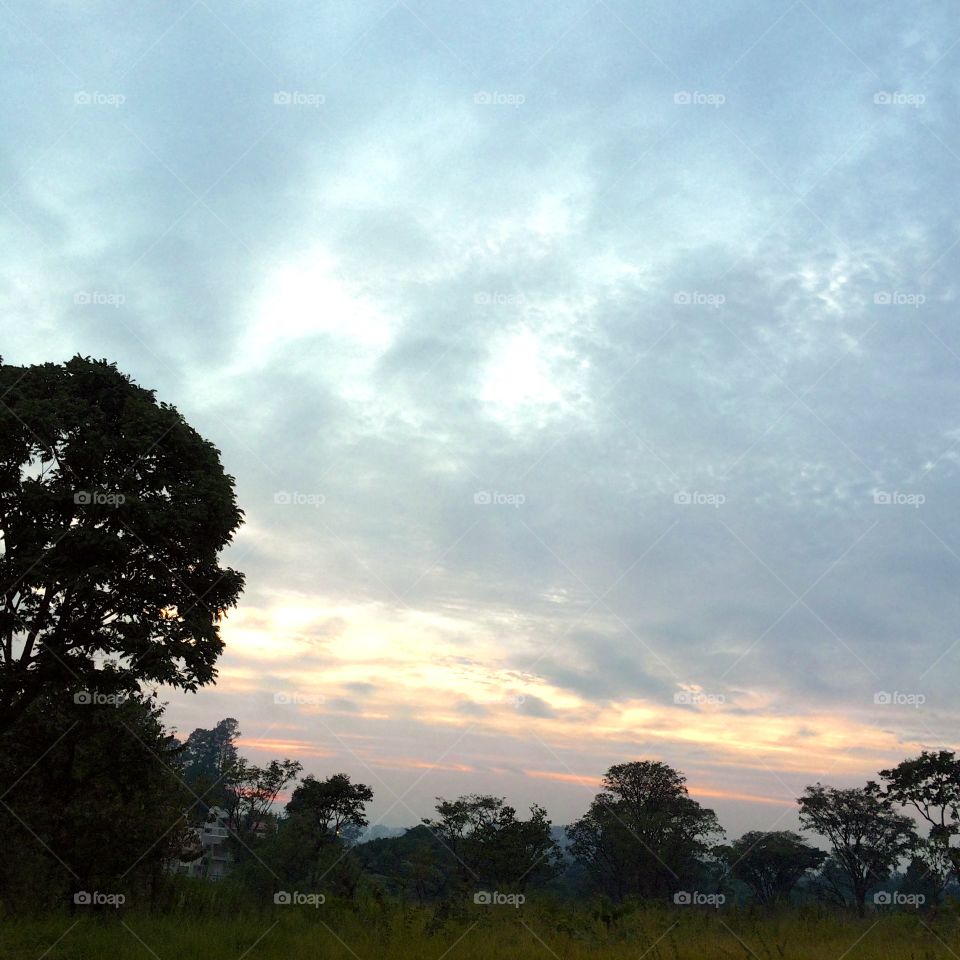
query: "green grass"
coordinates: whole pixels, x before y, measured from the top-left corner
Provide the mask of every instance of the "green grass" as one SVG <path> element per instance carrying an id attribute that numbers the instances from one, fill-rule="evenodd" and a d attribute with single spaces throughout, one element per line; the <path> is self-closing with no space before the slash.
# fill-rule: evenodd
<path id="1" fill-rule="evenodd" d="M 953 911 L 933 919 L 916 914 L 873 915 L 861 920 L 841 913 L 791 910 L 771 917 L 747 910 L 710 911 L 640 908 L 609 927 L 586 909 L 575 911 L 562 905 L 540 904 L 514 908 L 468 906 L 460 917 L 438 920 L 433 909 L 387 907 L 367 911 L 363 917 L 337 906 L 280 908 L 254 916 L 221 917 L 151 916 L 128 911 L 100 919 L 81 913 L 36 919 L 7 919 L 0 927 L 0 956 L 5 960 L 145 960 L 152 957 L 162 960 L 305 960 L 319 958 L 334 960 L 441 960 L 496 960 L 500 958 L 580 960 L 719 960 L 723 958 L 820 960 L 955 960 L 960 954 L 960 923 Z"/>

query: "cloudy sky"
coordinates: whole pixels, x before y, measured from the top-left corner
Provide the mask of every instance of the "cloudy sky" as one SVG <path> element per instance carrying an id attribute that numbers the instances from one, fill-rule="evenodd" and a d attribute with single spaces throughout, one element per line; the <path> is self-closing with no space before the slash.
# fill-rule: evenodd
<path id="1" fill-rule="evenodd" d="M 168 715 L 182 732 L 237 716 L 251 757 L 295 756 L 320 776 L 343 769 L 375 788 L 374 818 L 393 825 L 417 822 L 436 795 L 495 791 L 521 807 L 537 799 L 559 823 L 582 813 L 610 763 L 653 756 L 675 764 L 730 830 L 795 825 L 793 801 L 807 782 L 856 783 L 921 747 L 955 742 L 960 619 L 958 233 L 960 27 L 950 3 L 713 2 L 369 0 L 270 3 L 253 0 L 0 0 L 3 146 L 0 150 L 0 353 L 12 363 L 104 356 L 172 404 L 221 449 L 248 519 L 228 558 L 249 577 L 241 608 L 227 622 L 219 685 L 194 696 L 172 696 Z"/>

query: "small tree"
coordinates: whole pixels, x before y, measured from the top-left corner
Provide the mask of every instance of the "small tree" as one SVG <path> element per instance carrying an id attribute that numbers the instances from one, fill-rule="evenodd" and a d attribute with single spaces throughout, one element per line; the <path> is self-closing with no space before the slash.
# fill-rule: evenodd
<path id="1" fill-rule="evenodd" d="M 423 821 L 459 863 L 461 882 L 467 885 L 486 884 L 524 889 L 531 882 L 541 882 L 554 875 L 559 857 L 559 850 L 551 835 L 551 824 L 544 809 L 536 805 L 530 807 L 530 820 L 519 820 L 513 807 L 506 805 L 504 799 L 487 795 L 465 795 L 452 802 L 437 797 L 437 819 Z"/>
<path id="2" fill-rule="evenodd" d="M 349 776 L 341 773 L 320 781 L 309 775 L 298 785 L 286 806 L 285 817 L 279 822 L 277 834 L 261 852 L 276 876 L 310 890 L 330 889 L 340 896 L 353 897 L 359 880 L 360 866 L 350 849 L 351 842 L 367 824 L 364 806 L 373 799 L 373 791 L 363 783 L 352 783 Z"/>
<path id="3" fill-rule="evenodd" d="M 348 774 L 339 773 L 320 781 L 310 774 L 298 785 L 286 807 L 287 816 L 308 825 L 320 842 L 342 838 L 345 832 L 359 831 L 368 825 L 364 808 L 373 798 L 373 790 L 363 783 L 352 783 Z"/>
<path id="4" fill-rule="evenodd" d="M 281 761 L 273 760 L 265 767 L 259 767 L 242 758 L 236 764 L 229 777 L 230 783 L 226 799 L 226 808 L 228 816 L 228 826 L 235 838 L 247 844 L 255 838 L 272 816 L 272 809 L 281 791 L 298 776 L 302 769 L 301 762 L 287 759 Z"/>
<path id="5" fill-rule="evenodd" d="M 948 883 L 952 868 L 950 864 L 943 855 L 941 847 L 924 840 L 919 848 L 919 853 L 911 858 L 899 889 L 901 893 L 917 895 L 923 898 L 921 904 L 933 911 L 941 899 Z"/>
<path id="6" fill-rule="evenodd" d="M 798 835 L 789 831 L 749 831 L 723 851 L 730 875 L 747 885 L 757 901 L 765 906 L 771 906 L 787 898 L 797 883 L 807 872 L 820 866 L 828 855 L 808 844 Z"/>
<path id="7" fill-rule="evenodd" d="M 858 915 L 864 915 L 866 894 L 871 886 L 886 879 L 897 862 L 916 848 L 918 840 L 913 822 L 908 818 L 894 811 L 889 800 L 879 795 L 875 787 L 840 789 L 818 784 L 807 787 L 803 796 L 798 799 L 802 828 L 825 836 L 831 845 L 834 857 L 849 882 Z"/>

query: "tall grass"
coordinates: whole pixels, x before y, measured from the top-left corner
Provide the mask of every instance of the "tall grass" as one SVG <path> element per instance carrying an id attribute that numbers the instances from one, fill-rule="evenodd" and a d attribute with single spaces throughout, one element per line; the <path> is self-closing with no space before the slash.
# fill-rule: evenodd
<path id="1" fill-rule="evenodd" d="M 188 903 L 181 912 L 162 916 L 123 910 L 93 916 L 82 912 L 32 919 L 7 919 L 0 927 L 0 956 L 6 960 L 142 960 L 153 957 L 163 960 L 315 960 L 379 960 L 386 957 L 401 960 L 497 960 L 511 958 L 546 960 L 709 960 L 727 958 L 742 960 L 936 960 L 955 960 L 960 954 L 960 925 L 956 911 L 943 909 L 935 918 L 914 913 L 875 914 L 863 919 L 817 908 L 788 910 L 772 915 L 746 909 L 712 910 L 636 907 L 615 916 L 601 909 L 553 902 L 528 903 L 519 908 L 488 906 L 420 907 L 383 903 L 358 908 L 332 902 L 316 908 L 293 906 L 198 917 Z"/>

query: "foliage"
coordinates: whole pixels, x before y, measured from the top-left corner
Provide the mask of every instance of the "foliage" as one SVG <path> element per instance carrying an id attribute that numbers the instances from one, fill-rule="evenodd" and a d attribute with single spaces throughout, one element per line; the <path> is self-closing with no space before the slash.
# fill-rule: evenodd
<path id="1" fill-rule="evenodd" d="M 240 757 L 227 774 L 228 787 L 225 802 L 229 828 L 233 836 L 245 844 L 250 842 L 263 830 L 270 819 L 273 807 L 282 790 L 298 776 L 302 769 L 302 763 L 287 758 L 281 761 L 273 760 L 265 767 L 258 766 Z"/>
<path id="2" fill-rule="evenodd" d="M 46 691 L 54 687 L 104 697 L 134 690 L 140 682 L 162 683 L 192 691 L 212 681 L 223 644 L 218 630 L 221 617 L 236 603 L 243 586 L 243 575 L 219 564 L 218 556 L 241 524 L 232 478 L 223 471 L 217 449 L 193 430 L 173 407 L 157 402 L 153 392 L 137 386 L 110 363 L 77 357 L 65 363 L 21 367 L 0 363 L 0 659 L 0 731 L 6 730 Z"/>
<path id="3" fill-rule="evenodd" d="M 587 813 L 568 828 L 571 854 L 587 867 L 597 888 L 616 900 L 633 895 L 649 898 L 664 898 L 683 887 L 691 877 L 702 875 L 705 858 L 709 855 L 713 840 L 723 834 L 715 814 L 689 797 L 684 776 L 666 764 L 658 761 L 641 761 L 612 766 L 602 781 L 603 791 L 595 797 Z"/>
<path id="4" fill-rule="evenodd" d="M 71 892 L 96 890 L 122 894 L 141 905 L 158 897 L 166 875 L 165 865 L 182 843 L 189 797 L 175 771 L 176 743 L 162 726 L 163 708 L 152 698 L 135 694 L 114 704 L 78 703 L 65 691 L 35 700 L 11 731 L 0 737 L 0 780 L 4 785 L 0 838 L 5 855 L 0 861 L 0 901 L 9 909 L 39 909 L 68 903 Z"/>
<path id="5" fill-rule="evenodd" d="M 427 826 L 419 825 L 406 831 L 402 836 L 374 840 L 358 845 L 355 852 L 363 870 L 390 893 L 415 898 L 419 904 L 448 895 L 456 863 L 447 845 Z"/>
<path id="6" fill-rule="evenodd" d="M 459 867 L 459 878 L 462 885 L 475 887 L 487 885 L 499 889 L 525 889 L 529 884 L 542 881 L 555 874 L 560 854 L 551 834 L 551 824 L 544 809 L 536 805 L 530 806 L 530 820 L 518 820 L 515 808 L 506 804 L 503 798 L 486 795 L 470 794 L 453 801 L 437 798 L 437 818 L 423 822 L 437 837 Z"/>
<path id="7" fill-rule="evenodd" d="M 194 812 L 195 821 L 203 822 L 210 806 L 224 806 L 228 802 L 230 779 L 239 764 L 237 741 L 240 734 L 238 721 L 233 718 L 224 718 L 211 729 L 197 728 L 189 735 L 179 756 L 184 783 L 198 799 Z"/>
<path id="8" fill-rule="evenodd" d="M 312 774 L 305 777 L 295 790 L 286 808 L 286 813 L 291 820 L 309 826 L 316 836 L 330 840 L 340 837 L 352 828 L 364 828 L 368 823 L 364 810 L 365 805 L 373 800 L 373 790 L 363 783 L 352 784 L 348 774 L 339 773 L 318 781 Z"/>
<path id="9" fill-rule="evenodd" d="M 750 831 L 721 851 L 731 876 L 747 885 L 758 903 L 768 907 L 788 897 L 795 885 L 807 872 L 820 866 L 826 857 L 825 853 L 809 845 L 798 835 L 789 831 Z"/>
<path id="10" fill-rule="evenodd" d="M 97 921 L 82 914 L 5 922 L 0 929 L 0 954 L 7 960 L 33 960 L 52 947 L 47 960 L 108 957 L 112 960 L 138 960 L 152 956 L 182 960 L 302 960 L 319 957 L 329 960 L 388 957 L 397 960 L 446 957 L 450 960 L 488 960 L 505 957 L 521 960 L 636 960 L 640 957 L 680 960 L 712 958 L 834 960 L 932 960 L 960 955 L 960 929 L 952 916 L 923 922 L 911 911 L 862 918 L 822 908 L 782 910 L 760 914 L 749 910 L 682 910 L 653 906 L 626 909 L 609 918 L 595 902 L 558 904 L 529 900 L 520 908 L 466 905 L 461 917 L 435 906 L 422 907 L 371 899 L 358 906 L 329 900 L 319 908 L 254 904 L 239 899 L 221 884 L 208 884 L 206 891 L 189 884 L 170 916 L 125 912 Z"/>
<path id="11" fill-rule="evenodd" d="M 885 795 L 893 801 L 911 807 L 919 813 L 929 826 L 929 837 L 931 844 L 939 849 L 939 856 L 948 862 L 951 875 L 960 881 L 960 848 L 955 841 L 960 835 L 960 762 L 953 751 L 942 750 L 936 753 L 923 751 L 918 758 L 906 759 L 895 767 L 879 771 L 885 783 Z"/>
<path id="12" fill-rule="evenodd" d="M 889 800 L 879 795 L 872 784 L 862 788 L 840 789 L 817 784 L 808 787 L 799 801 L 802 829 L 816 832 L 827 838 L 831 845 L 835 861 L 849 883 L 857 913 L 864 914 L 866 895 L 870 887 L 886 879 L 899 860 L 916 848 L 917 838 L 913 821 L 895 812 Z"/>

